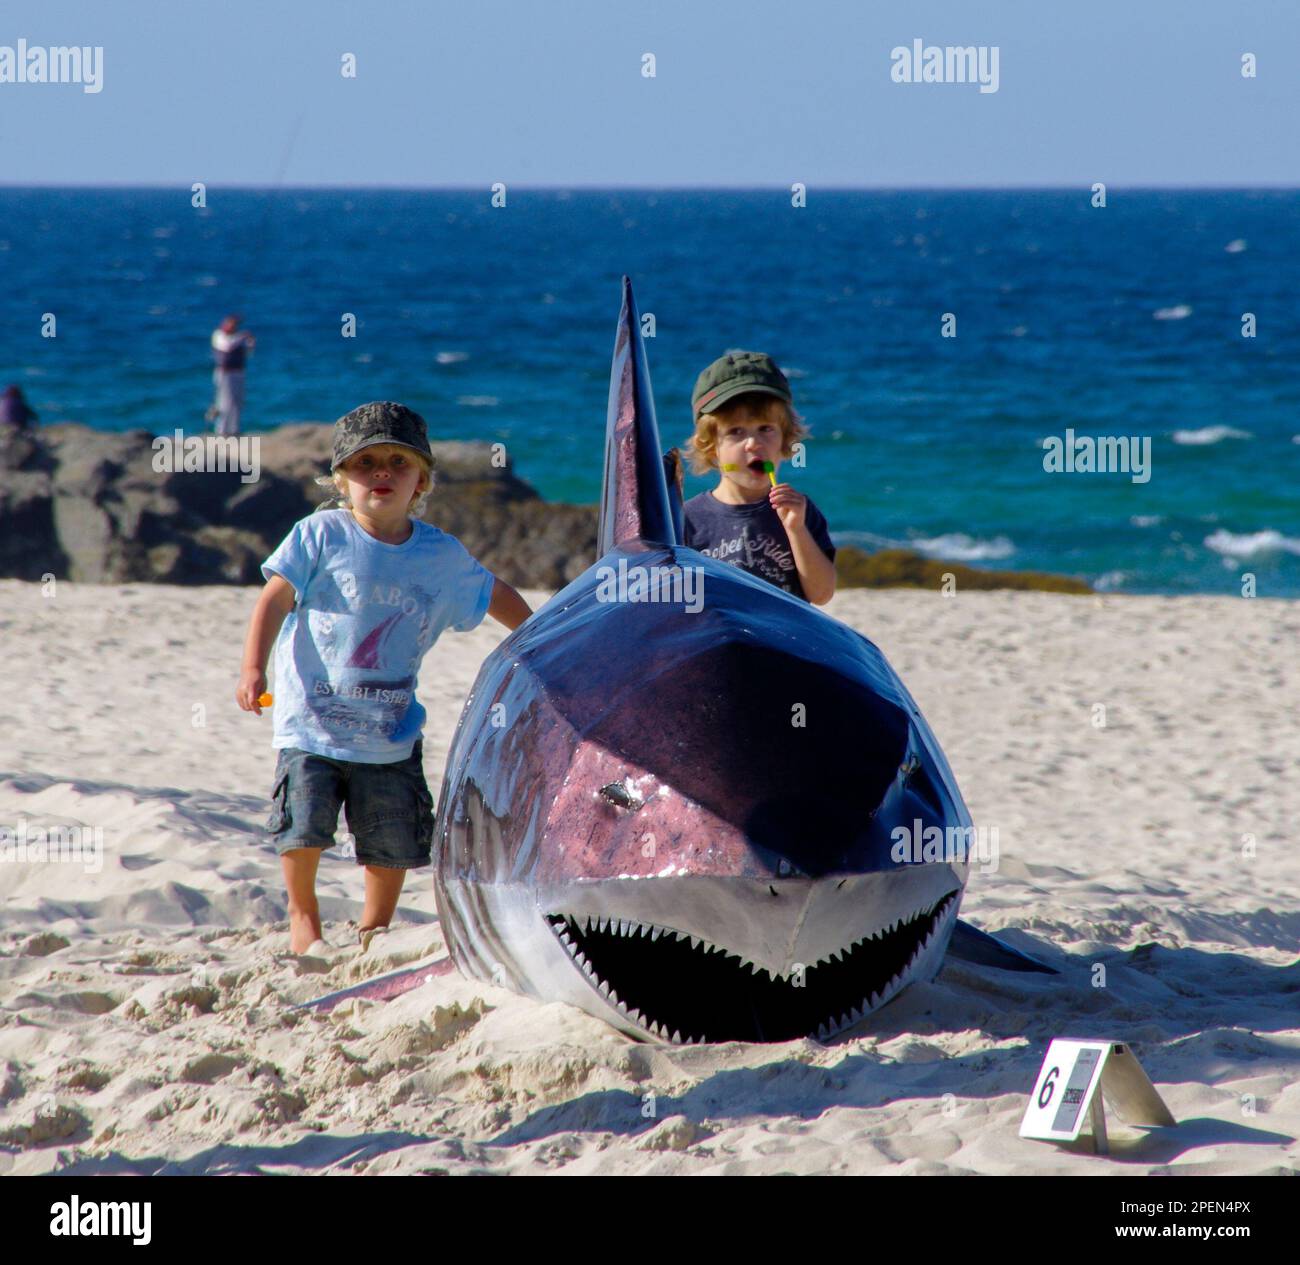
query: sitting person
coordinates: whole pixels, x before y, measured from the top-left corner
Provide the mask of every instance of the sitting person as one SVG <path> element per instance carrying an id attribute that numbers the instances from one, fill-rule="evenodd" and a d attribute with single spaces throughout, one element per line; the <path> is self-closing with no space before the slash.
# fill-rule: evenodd
<path id="1" fill-rule="evenodd" d="M 38 415 L 31 409 L 24 397 L 21 388 L 16 385 L 9 385 L 0 397 L 0 424 L 9 424 L 19 428 L 26 428 L 29 422 L 35 421 Z"/>

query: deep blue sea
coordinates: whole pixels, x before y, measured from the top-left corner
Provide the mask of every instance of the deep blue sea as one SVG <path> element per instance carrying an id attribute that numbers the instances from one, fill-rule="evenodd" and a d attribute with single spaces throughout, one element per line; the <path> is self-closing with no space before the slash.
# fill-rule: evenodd
<path id="1" fill-rule="evenodd" d="M 226 311 L 239 311 L 259 342 L 250 364 L 244 431 L 336 416 L 371 398 L 401 399 L 426 415 L 434 438 L 504 440 L 518 472 L 550 500 L 598 501 L 608 377 L 621 273 L 631 274 L 640 309 L 656 318 L 648 356 L 665 447 L 689 435 L 691 385 L 702 367 L 729 347 L 768 350 L 789 373 L 810 434 L 806 467 L 782 472 L 825 510 L 838 543 L 900 544 L 971 565 L 1072 573 L 1114 592 L 1237 593 L 1248 570 L 1263 597 L 1300 595 L 1300 191 L 1110 191 L 1104 210 L 1081 191 L 810 192 L 805 208 L 776 191 L 509 191 L 505 208 L 492 208 L 487 191 L 209 190 L 206 209 L 193 209 L 189 190 L 0 189 L 0 383 L 19 382 L 44 421 L 75 420 L 104 429 L 201 430 L 211 391 L 208 335 Z M 1136 484 L 1127 473 L 1046 473 L 1042 440 L 1074 433 L 1150 437 L 1151 479 Z M 44 312 L 57 315 L 57 338 L 40 336 Z M 340 336 L 342 314 L 357 316 L 357 338 Z M 1242 314 L 1255 314 L 1257 336 L 1242 338 Z M 944 313 L 956 316 L 956 338 L 940 336 Z M 713 485 L 692 477 L 688 495 Z"/>

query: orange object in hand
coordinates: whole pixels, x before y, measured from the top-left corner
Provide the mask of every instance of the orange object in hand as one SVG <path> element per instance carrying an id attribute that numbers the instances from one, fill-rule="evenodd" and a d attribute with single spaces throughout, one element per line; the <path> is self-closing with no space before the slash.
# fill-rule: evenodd
<path id="1" fill-rule="evenodd" d="M 273 702 L 273 696 L 269 693 L 263 693 L 257 699 L 258 705 L 264 708 L 271 706 Z"/>

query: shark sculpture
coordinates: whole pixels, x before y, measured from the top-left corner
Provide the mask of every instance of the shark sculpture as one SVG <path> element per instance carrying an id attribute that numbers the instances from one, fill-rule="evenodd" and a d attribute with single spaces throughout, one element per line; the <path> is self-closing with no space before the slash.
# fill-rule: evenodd
<path id="1" fill-rule="evenodd" d="M 676 454 L 662 456 L 631 282 L 625 277 L 611 375 L 597 561 L 502 642 L 485 660 L 462 714 L 448 755 L 435 824 L 435 897 L 451 958 L 461 971 L 545 1000 L 572 1002 L 633 1037 L 683 1043 L 832 1036 L 939 970 L 947 951 L 1010 969 L 1049 969 L 956 919 L 970 862 L 894 860 L 895 828 L 970 828 L 971 820 L 940 746 L 902 683 L 872 642 L 799 598 L 684 546 Z"/>

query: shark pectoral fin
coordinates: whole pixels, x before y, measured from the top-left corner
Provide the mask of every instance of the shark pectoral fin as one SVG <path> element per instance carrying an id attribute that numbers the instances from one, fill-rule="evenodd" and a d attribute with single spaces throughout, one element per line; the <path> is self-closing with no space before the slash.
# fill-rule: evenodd
<path id="1" fill-rule="evenodd" d="M 1057 970 L 1018 950 L 962 920 L 957 919 L 948 949 L 949 954 L 961 960 L 1006 970 L 1058 974 Z"/>

